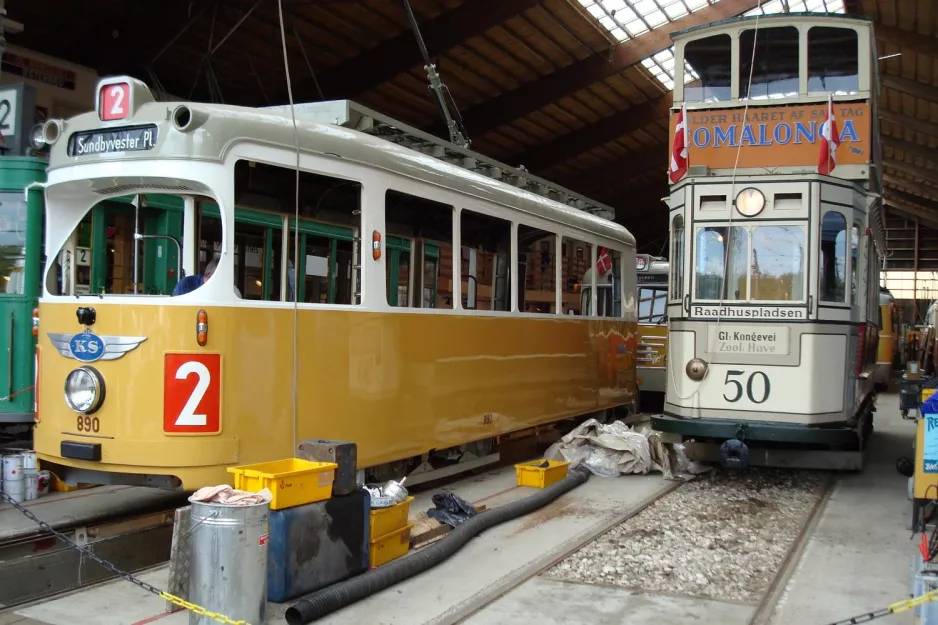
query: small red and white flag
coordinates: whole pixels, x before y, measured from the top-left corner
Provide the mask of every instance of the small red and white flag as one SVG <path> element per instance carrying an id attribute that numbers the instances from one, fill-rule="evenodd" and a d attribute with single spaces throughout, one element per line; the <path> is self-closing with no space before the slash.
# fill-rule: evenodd
<path id="1" fill-rule="evenodd" d="M 829 99 L 826 117 L 819 130 L 819 140 L 820 148 L 818 164 L 818 172 L 823 175 L 829 175 L 836 166 L 836 151 L 840 144 L 840 135 L 834 112 L 832 94 Z"/>
<path id="2" fill-rule="evenodd" d="M 609 256 L 607 248 L 600 247 L 598 251 L 599 252 L 596 266 L 600 276 L 604 276 L 608 271 L 612 269 L 612 261 Z"/>
<path id="3" fill-rule="evenodd" d="M 677 183 L 687 173 L 688 167 L 688 147 L 689 143 L 687 126 L 685 121 L 686 105 L 682 105 L 681 109 L 677 116 L 673 144 L 670 161 L 669 176 L 672 184 Z"/>

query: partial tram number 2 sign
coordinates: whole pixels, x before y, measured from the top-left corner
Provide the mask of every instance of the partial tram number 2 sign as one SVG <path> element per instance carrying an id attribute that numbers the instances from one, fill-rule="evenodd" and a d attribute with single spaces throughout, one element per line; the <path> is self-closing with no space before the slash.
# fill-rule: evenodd
<path id="1" fill-rule="evenodd" d="M 214 434 L 220 431 L 221 354 L 195 354 L 167 353 L 165 357 L 164 370 L 164 417 L 163 430 L 168 433 Z"/>
<path id="2" fill-rule="evenodd" d="M 129 92 L 130 92 L 129 84 L 125 83 L 117 83 L 103 86 L 100 95 L 100 118 L 105 121 L 125 119 L 128 115 Z"/>

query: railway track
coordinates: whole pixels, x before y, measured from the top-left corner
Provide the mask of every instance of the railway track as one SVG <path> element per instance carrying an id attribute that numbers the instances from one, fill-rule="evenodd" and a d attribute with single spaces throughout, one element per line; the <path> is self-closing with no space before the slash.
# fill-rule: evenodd
<path id="1" fill-rule="evenodd" d="M 477 614 L 526 582 L 539 576 L 582 583 L 618 587 L 634 592 L 672 594 L 684 594 L 679 591 L 617 584 L 602 580 L 593 581 L 566 579 L 561 575 L 552 574 L 567 560 L 576 557 L 578 553 L 603 540 L 604 536 L 629 526 L 631 522 L 670 497 L 674 497 L 685 488 L 692 488 L 695 482 L 675 482 L 672 487 L 659 492 L 591 531 L 580 535 L 544 557 L 531 563 L 522 573 L 499 581 L 496 591 L 487 591 L 450 609 L 445 618 L 435 619 L 433 623 L 465 623 Z M 752 607 L 746 617 L 734 622 L 740 625 L 770 625 L 775 610 L 800 560 L 805 546 L 810 538 L 824 508 L 836 479 L 835 474 L 826 474 L 820 478 L 813 501 L 800 517 L 797 533 L 786 546 L 784 556 L 755 598 L 740 602 Z M 668 529 L 674 534 L 680 534 L 689 528 L 680 527 L 680 520 L 676 519 L 675 526 Z M 687 593 L 688 597 L 713 599 L 714 597 Z M 595 562 L 597 556 L 595 552 L 591 556 Z"/>
<path id="2" fill-rule="evenodd" d="M 18 607 L 37 601 L 46 599 L 114 578 L 111 573 L 59 539 L 37 527 L 37 532 L 0 541 L 0 610 Z M 169 561 L 175 505 L 164 510 L 149 511 L 63 527 L 57 529 L 78 545 L 89 546 L 95 554 L 128 572 L 135 572 Z"/>

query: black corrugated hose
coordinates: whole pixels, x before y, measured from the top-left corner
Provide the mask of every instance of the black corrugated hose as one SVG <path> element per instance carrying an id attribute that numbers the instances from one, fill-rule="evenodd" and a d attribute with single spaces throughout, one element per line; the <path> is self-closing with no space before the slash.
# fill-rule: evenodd
<path id="1" fill-rule="evenodd" d="M 574 469 L 563 479 L 535 494 L 524 499 L 488 510 L 467 520 L 455 528 L 442 539 L 427 547 L 358 576 L 317 591 L 296 603 L 287 610 L 285 615 L 288 625 L 304 625 L 432 568 L 454 554 L 470 540 L 483 531 L 502 523 L 535 511 L 588 480 L 591 473 L 583 466 Z"/>

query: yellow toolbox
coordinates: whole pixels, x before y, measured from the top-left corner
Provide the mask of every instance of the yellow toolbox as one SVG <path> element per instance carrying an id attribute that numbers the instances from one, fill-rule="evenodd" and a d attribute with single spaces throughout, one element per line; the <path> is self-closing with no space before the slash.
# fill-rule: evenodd
<path id="1" fill-rule="evenodd" d="M 370 568 L 376 568 L 404 555 L 409 551 L 411 530 L 413 526 L 411 523 L 405 526 L 380 537 L 370 542 Z"/>
<path id="2" fill-rule="evenodd" d="M 234 488 L 250 492 L 257 492 L 266 487 L 272 492 L 271 510 L 278 510 L 324 500 L 331 498 L 336 463 L 316 462 L 293 458 L 269 462 L 228 468 L 228 472 L 234 474 Z"/>
<path id="3" fill-rule="evenodd" d="M 409 517 L 409 509 L 414 497 L 408 496 L 404 501 L 389 507 L 371 509 L 370 514 L 370 540 L 375 540 L 392 532 L 398 530 L 407 526 Z"/>
<path id="4" fill-rule="evenodd" d="M 517 481 L 518 486 L 527 486 L 537 488 L 545 488 L 562 479 L 566 476 L 569 464 L 567 461 L 547 461 L 542 459 L 515 465 Z M 549 463 L 547 467 L 541 467 L 545 462 Z"/>

